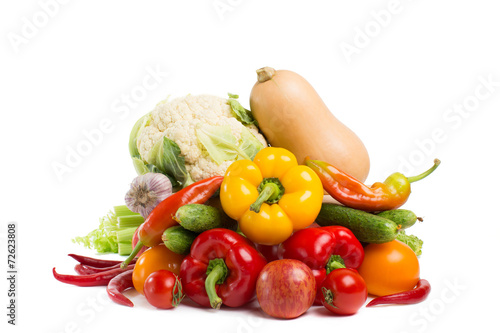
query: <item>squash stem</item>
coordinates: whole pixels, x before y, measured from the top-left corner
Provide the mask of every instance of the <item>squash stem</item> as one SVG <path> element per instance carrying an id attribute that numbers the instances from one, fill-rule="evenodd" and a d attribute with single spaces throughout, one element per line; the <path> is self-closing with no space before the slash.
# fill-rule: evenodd
<path id="1" fill-rule="evenodd" d="M 265 67 L 261 68 L 256 71 L 258 76 L 258 82 L 262 83 L 267 81 L 273 78 L 273 77 L 276 73 L 276 70 L 270 67 Z"/>

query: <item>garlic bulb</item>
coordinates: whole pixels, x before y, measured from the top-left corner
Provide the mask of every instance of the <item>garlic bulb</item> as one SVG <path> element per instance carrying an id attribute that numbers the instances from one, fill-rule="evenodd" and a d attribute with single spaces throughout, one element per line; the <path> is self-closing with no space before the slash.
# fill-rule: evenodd
<path id="1" fill-rule="evenodd" d="M 146 218 L 159 203 L 172 194 L 172 185 L 168 177 L 159 173 L 146 173 L 146 174 L 138 176 L 133 180 L 130 186 L 130 190 L 126 193 L 125 200 L 126 206 L 132 211 L 138 213 L 145 218 Z"/>

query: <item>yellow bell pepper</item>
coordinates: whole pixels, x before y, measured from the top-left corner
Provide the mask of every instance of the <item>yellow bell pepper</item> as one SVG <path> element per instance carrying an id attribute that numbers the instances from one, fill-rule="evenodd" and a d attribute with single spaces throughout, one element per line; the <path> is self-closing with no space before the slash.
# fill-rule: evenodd
<path id="1" fill-rule="evenodd" d="M 296 158 L 291 152 L 282 148 L 268 147 L 259 151 L 253 161 L 247 160 L 239 160 L 232 163 L 226 171 L 220 190 L 220 198 L 222 207 L 227 215 L 238 221 L 240 230 L 253 242 L 266 245 L 276 245 L 287 239 L 294 231 L 305 228 L 314 222 L 321 208 L 323 197 L 323 189 L 321 181 L 314 171 L 305 165 L 298 165 Z"/>

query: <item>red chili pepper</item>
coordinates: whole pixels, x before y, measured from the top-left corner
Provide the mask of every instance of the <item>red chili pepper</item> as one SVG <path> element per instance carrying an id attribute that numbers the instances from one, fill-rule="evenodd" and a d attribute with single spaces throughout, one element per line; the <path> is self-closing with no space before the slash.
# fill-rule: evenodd
<path id="1" fill-rule="evenodd" d="M 333 270 L 337 268 L 352 268 L 357 269 L 361 264 L 364 258 L 364 251 L 361 244 L 350 230 L 341 226 L 329 226 L 325 227 L 309 228 L 298 230 L 294 234 L 281 244 L 280 257 L 288 259 L 295 259 L 303 262 L 311 268 L 315 277 L 317 290 L 315 304 L 321 304 L 321 298 L 322 294 L 320 288 L 327 275 Z"/>
<path id="2" fill-rule="evenodd" d="M 107 292 L 111 300 L 116 303 L 122 305 L 133 307 L 134 305 L 132 301 L 121 293 L 126 290 L 134 287 L 132 278 L 133 270 L 128 270 L 116 276 L 110 280 L 107 286 Z"/>
<path id="3" fill-rule="evenodd" d="M 332 165 L 323 161 L 313 160 L 306 158 L 305 164 L 315 171 L 321 180 L 325 190 L 335 199 L 346 206 L 366 211 L 381 211 L 395 209 L 403 205 L 407 200 L 411 192 L 410 183 L 423 179 L 434 171 L 439 166 L 440 162 L 437 158 L 434 161 L 434 166 L 420 175 L 408 178 L 402 174 L 397 172 L 389 176 L 383 183 L 377 182 L 370 187 L 351 176 L 341 171 Z"/>
<path id="4" fill-rule="evenodd" d="M 425 300 L 429 294 L 431 289 L 430 283 L 424 279 L 420 279 L 415 288 L 411 290 L 404 292 L 383 296 L 375 298 L 369 302 L 366 306 L 367 307 L 384 304 L 414 304 L 419 303 Z"/>
<path id="5" fill-rule="evenodd" d="M 137 230 L 139 240 L 129 256 L 122 264 L 122 268 L 126 267 L 129 263 L 137 254 L 143 246 L 151 247 L 160 244 L 162 241 L 161 237 L 164 231 L 170 227 L 177 224 L 173 217 L 178 209 L 183 205 L 197 203 L 204 203 L 219 189 L 224 176 L 215 176 L 194 183 L 183 189 L 171 195 L 158 204 L 152 211 L 146 219 Z"/>
<path id="6" fill-rule="evenodd" d="M 54 266 L 53 271 L 54 277 L 59 281 L 65 283 L 83 287 L 94 286 L 106 286 L 112 278 L 125 271 L 121 268 L 117 268 L 93 274 L 85 275 L 65 275 L 57 273 Z M 134 265 L 130 265 L 124 270 L 132 270 L 134 267 Z"/>
<path id="7" fill-rule="evenodd" d="M 254 298 L 257 278 L 261 270 L 267 263 L 265 259 L 253 246 L 248 239 L 229 229 L 217 228 L 202 232 L 192 243 L 190 254 L 183 260 L 180 270 L 180 276 L 185 294 L 195 302 L 203 306 L 219 309 L 222 304 L 232 307 L 241 306 L 249 302 Z"/>
<path id="8" fill-rule="evenodd" d="M 81 275 L 85 275 L 96 274 L 96 273 L 108 271 L 112 269 L 120 268 L 121 264 L 121 262 L 119 262 L 119 263 L 112 266 L 106 267 L 95 267 L 82 264 L 79 264 L 75 265 L 74 269 L 77 274 Z"/>
<path id="9" fill-rule="evenodd" d="M 119 264 L 123 261 L 117 260 L 106 260 L 93 258 L 75 254 L 69 254 L 67 255 L 71 257 L 80 263 L 87 266 L 98 267 L 103 267 L 101 268 L 113 266 Z M 132 259 L 131 263 L 135 263 L 136 259 Z"/>

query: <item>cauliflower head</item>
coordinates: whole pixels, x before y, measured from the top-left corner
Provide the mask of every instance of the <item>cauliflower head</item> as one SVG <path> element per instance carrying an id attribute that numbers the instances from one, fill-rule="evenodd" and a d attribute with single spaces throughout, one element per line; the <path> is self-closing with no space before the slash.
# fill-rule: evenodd
<path id="1" fill-rule="evenodd" d="M 228 99 L 210 95 L 189 95 L 169 101 L 161 101 L 149 114 L 147 120 L 143 122 L 142 127 L 138 132 L 136 140 L 136 146 L 142 160 L 149 164 L 154 164 L 154 158 L 150 153 L 155 145 L 164 138 L 168 138 L 177 144 L 180 150 L 180 155 L 184 158 L 185 168 L 194 182 L 217 175 L 224 175 L 227 168 L 234 161 L 228 160 L 217 163 L 210 155 L 206 148 L 199 139 L 197 135 L 197 130 L 206 125 L 213 126 L 220 126 L 229 130 L 238 143 L 242 138 L 242 132 L 246 129 L 262 144 L 262 148 L 267 146 L 266 140 L 259 132 L 258 127 L 252 124 L 244 126 L 235 116 L 232 108 L 228 103 Z"/>

